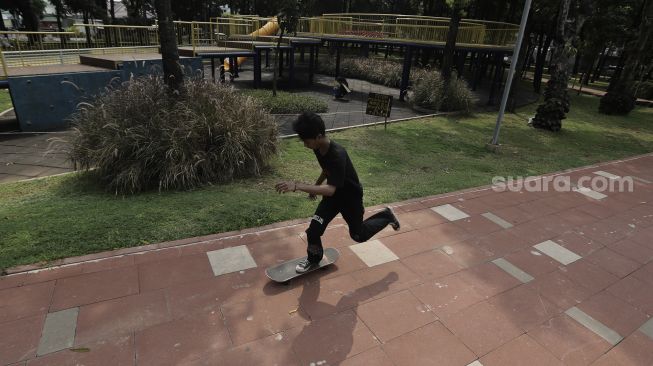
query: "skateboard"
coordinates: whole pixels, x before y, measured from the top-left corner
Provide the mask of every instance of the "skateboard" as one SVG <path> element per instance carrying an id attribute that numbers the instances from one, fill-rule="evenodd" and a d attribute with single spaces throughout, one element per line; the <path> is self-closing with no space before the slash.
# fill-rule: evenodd
<path id="1" fill-rule="evenodd" d="M 307 271 L 302 273 L 297 273 L 295 270 L 296 265 L 301 261 L 307 258 L 306 256 L 290 260 L 280 264 L 270 267 L 266 269 L 266 275 L 273 281 L 280 283 L 287 284 L 293 279 L 319 269 L 324 269 L 328 266 L 336 262 L 340 255 L 339 251 L 335 248 L 325 248 L 323 257 L 318 266 L 315 266 Z"/>

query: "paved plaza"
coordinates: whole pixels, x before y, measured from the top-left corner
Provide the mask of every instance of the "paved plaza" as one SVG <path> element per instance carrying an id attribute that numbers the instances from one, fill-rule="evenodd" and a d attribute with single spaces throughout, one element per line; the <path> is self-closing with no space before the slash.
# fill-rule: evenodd
<path id="1" fill-rule="evenodd" d="M 357 244 L 349 238 L 347 225 L 338 217 L 325 233 L 324 244 L 340 249 L 341 259 L 327 270 L 313 272 L 286 285 L 270 282 L 264 272 L 267 267 L 305 254 L 306 218 L 264 227 L 62 260 L 49 270 L 29 266 L 13 269 L 0 279 L 0 365 L 277 365 L 482 366 L 511 365 L 653 365 L 653 155 L 647 155 L 559 173 L 577 183 L 583 176 L 614 181 L 626 178 L 633 182 L 633 192 L 597 191 L 585 186 L 565 192 L 498 191 L 484 187 L 392 204 L 401 222 L 401 231 L 386 229 L 367 243 Z"/>

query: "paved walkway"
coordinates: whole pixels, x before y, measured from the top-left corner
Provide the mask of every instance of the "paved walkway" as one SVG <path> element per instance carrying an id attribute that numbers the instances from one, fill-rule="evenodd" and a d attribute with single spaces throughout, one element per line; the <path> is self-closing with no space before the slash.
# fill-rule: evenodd
<path id="1" fill-rule="evenodd" d="M 634 192 L 599 192 L 583 188 L 568 192 L 498 192 L 486 187 L 394 204 L 403 228 L 397 233 L 388 228 L 370 242 L 355 245 L 341 219 L 336 219 L 325 234 L 325 244 L 339 248 L 342 258 L 328 270 L 314 272 L 286 286 L 271 283 L 263 273 L 266 267 L 304 254 L 305 219 L 253 229 L 63 260 L 60 267 L 0 276 L 0 365 L 344 365 L 463 365 L 653 365 L 653 154 L 563 173 L 575 183 L 585 176 L 610 182 L 633 176 Z"/>
<path id="2" fill-rule="evenodd" d="M 51 144 L 50 139 L 54 137 L 64 137 L 65 133 L 59 133 L 55 134 L 30 134 L 0 135 L 0 183 L 16 181 L 59 174 L 72 171 L 72 165 L 67 159 L 66 155 L 62 151 L 57 150 L 58 144 Z"/>

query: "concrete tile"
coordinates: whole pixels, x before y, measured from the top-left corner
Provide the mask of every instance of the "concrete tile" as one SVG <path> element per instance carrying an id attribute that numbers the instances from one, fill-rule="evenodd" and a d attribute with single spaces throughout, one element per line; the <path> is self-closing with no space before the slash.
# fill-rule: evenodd
<path id="1" fill-rule="evenodd" d="M 467 308 L 458 313 L 443 319 L 443 323 L 474 352 L 477 356 L 481 357 L 495 349 L 519 336 L 522 332 L 505 314 L 487 301 L 482 301 Z"/>
<path id="2" fill-rule="evenodd" d="M 527 283 L 533 280 L 534 277 L 502 258 L 491 261 L 496 265 L 502 269 L 507 273 L 511 275 L 523 283 Z"/>
<path id="3" fill-rule="evenodd" d="M 564 312 L 570 317 L 575 320 L 588 329 L 601 337 L 614 346 L 620 342 L 624 338 L 616 332 L 590 316 L 581 310 L 576 307 L 572 307 Z"/>
<path id="4" fill-rule="evenodd" d="M 187 256 L 140 264 L 138 267 L 140 287 L 141 292 L 145 292 L 168 287 L 179 284 L 197 282 L 214 276 L 215 272 L 205 254 L 196 254 Z"/>
<path id="5" fill-rule="evenodd" d="M 534 245 L 534 248 L 565 265 L 572 263 L 577 260 L 581 259 L 581 257 L 575 253 L 550 240 Z"/>
<path id="6" fill-rule="evenodd" d="M 299 304 L 302 310 L 307 313 L 311 320 L 315 320 L 351 309 L 370 299 L 375 295 L 366 287 L 349 274 L 339 276 L 328 279 L 323 279 L 319 278 L 314 281 L 308 281 L 304 282 L 301 288 L 301 295 L 299 298 Z"/>
<path id="7" fill-rule="evenodd" d="M 443 217 L 450 221 L 455 221 L 470 217 L 468 214 L 458 209 L 450 204 L 446 204 L 444 205 L 431 208 L 434 212 L 439 214 Z"/>
<path id="8" fill-rule="evenodd" d="M 481 236 L 496 232 L 502 229 L 500 226 L 481 215 L 475 215 L 455 221 L 454 224 L 465 230 L 474 236 Z"/>
<path id="9" fill-rule="evenodd" d="M 147 366 L 181 365 L 210 351 L 225 350 L 231 346 L 229 334 L 224 324 L 220 310 L 217 308 L 210 312 L 199 313 L 189 317 L 161 324 L 136 332 L 135 336 L 136 356 L 139 365 Z"/>
<path id="10" fill-rule="evenodd" d="M 291 329 L 286 333 L 293 340 L 292 349 L 302 365 L 316 364 L 319 362 L 328 364 L 336 364 L 343 360 L 380 345 L 371 332 L 352 310 L 344 312 L 311 322 L 301 327 Z M 321 342 L 315 342 L 318 338 Z"/>
<path id="11" fill-rule="evenodd" d="M 594 294 L 599 292 L 620 280 L 618 277 L 585 260 L 580 260 L 565 267 L 561 267 L 560 271 L 573 282 L 589 290 Z"/>
<path id="12" fill-rule="evenodd" d="M 397 260 L 400 258 L 398 257 L 379 240 L 371 240 L 363 243 L 353 245 L 349 247 L 368 267 L 371 267 Z"/>
<path id="13" fill-rule="evenodd" d="M 610 179 L 617 179 L 622 178 L 619 176 L 605 171 L 599 170 L 600 171 L 596 171 L 592 172 L 596 175 L 597 175 Z"/>
<path id="14" fill-rule="evenodd" d="M 432 239 L 419 231 L 413 230 L 414 231 L 404 232 L 393 236 L 382 238 L 380 241 L 393 253 L 400 258 L 408 257 L 420 253 L 431 251 L 436 247 L 433 243 Z M 356 243 L 350 247 L 356 247 Z"/>
<path id="15" fill-rule="evenodd" d="M 563 364 L 551 353 L 539 344 L 528 335 L 525 334 L 498 348 L 481 358 L 479 365 L 486 366 L 521 365 L 538 366 L 563 366 Z"/>
<path id="16" fill-rule="evenodd" d="M 498 216 L 504 219 L 513 225 L 517 225 L 531 220 L 537 217 L 537 215 L 528 212 L 518 207 L 520 206 L 514 206 L 512 207 L 507 207 L 498 209 L 494 209 L 492 212 Z"/>
<path id="17" fill-rule="evenodd" d="M 437 316 L 425 305 L 412 295 L 407 289 L 380 299 L 369 302 L 359 306 L 355 311 L 358 316 L 382 343 L 386 343 L 390 340 L 404 334 L 437 320 Z"/>
<path id="18" fill-rule="evenodd" d="M 489 298 L 508 290 L 521 284 L 521 282 L 494 264 L 492 263 L 486 263 L 463 270 L 457 273 L 461 277 L 472 286 L 478 288 L 479 292 L 487 298 Z"/>
<path id="19" fill-rule="evenodd" d="M 57 280 L 52 301 L 51 311 L 55 311 L 122 297 L 135 294 L 139 292 L 138 276 L 137 268 L 134 266 L 93 273 Z"/>
<path id="20" fill-rule="evenodd" d="M 609 248 L 617 253 L 622 255 L 627 258 L 640 263 L 640 264 L 644 264 L 648 263 L 653 260 L 653 249 L 647 247 L 647 246 L 639 244 L 629 239 L 626 239 L 612 244 L 608 246 Z"/>
<path id="21" fill-rule="evenodd" d="M 446 219 L 438 215 L 431 209 L 422 209 L 424 210 L 413 211 L 405 213 L 397 213 L 398 218 L 401 224 L 402 231 L 409 230 L 413 230 L 425 228 L 433 226 L 447 222 Z"/>
<path id="22" fill-rule="evenodd" d="M 646 322 L 639 328 L 639 332 L 640 331 L 646 335 L 652 340 L 653 340 L 653 318 L 646 320 Z"/>
<path id="23" fill-rule="evenodd" d="M 383 297 L 415 286 L 422 283 L 422 279 L 402 263 L 398 261 L 394 261 L 351 273 L 352 277 L 366 289 L 364 290 L 369 292 L 369 301 Z"/>
<path id="24" fill-rule="evenodd" d="M 79 308 L 78 307 L 47 314 L 38 349 L 37 350 L 37 356 L 42 356 L 46 354 L 62 350 L 73 346 Z"/>
<path id="25" fill-rule="evenodd" d="M 561 316 L 553 318 L 527 333 L 532 338 L 554 355 L 566 365 L 589 365 L 612 347 L 611 344 L 566 315 L 562 314 Z"/>
<path id="26" fill-rule="evenodd" d="M 556 237 L 554 241 L 567 249 L 573 252 L 582 257 L 584 257 L 605 247 L 599 242 L 586 237 L 578 233 L 574 232 L 567 232 L 557 237 Z"/>
<path id="27" fill-rule="evenodd" d="M 79 346 L 80 352 L 72 352 L 68 349 L 63 350 L 30 360 L 27 366 L 75 366 L 82 365 L 105 366 L 135 366 L 136 360 L 133 335 L 124 335 L 86 344 Z"/>
<path id="28" fill-rule="evenodd" d="M 487 212 L 482 214 L 482 216 L 500 226 L 501 228 L 506 229 L 513 227 L 513 226 L 514 225 L 507 221 L 491 212 Z"/>
<path id="29" fill-rule="evenodd" d="M 577 187 L 579 188 L 574 188 L 574 191 L 579 193 L 590 198 L 597 200 L 601 200 L 607 197 L 605 194 L 591 190 L 590 188 L 584 187 Z"/>
<path id="30" fill-rule="evenodd" d="M 478 240 L 473 239 L 442 246 L 441 251 L 443 252 L 463 267 L 470 267 L 490 261 L 496 257 L 493 253 L 482 247 L 475 244 Z"/>
<path id="31" fill-rule="evenodd" d="M 563 311 L 545 298 L 541 296 L 535 291 L 525 286 L 519 286 L 489 299 L 488 302 L 500 311 L 516 325 L 524 331 L 528 331 L 538 326 L 542 323 L 558 315 Z"/>
<path id="32" fill-rule="evenodd" d="M 559 267 L 559 263 L 550 257 L 545 255 L 531 247 L 526 248 L 509 254 L 503 257 L 511 263 L 527 272 L 535 277 L 556 271 Z"/>
<path id="33" fill-rule="evenodd" d="M 239 246 L 227 248 L 215 251 L 207 252 L 207 255 L 212 269 L 215 276 L 221 275 L 257 267 L 256 263 L 252 257 L 246 245 L 241 245 Z"/>
<path id="34" fill-rule="evenodd" d="M 463 343 L 438 321 L 396 338 L 381 347 L 396 366 L 422 366 L 441 365 L 464 366 L 474 361 L 476 357 Z"/>
<path id="35" fill-rule="evenodd" d="M 608 288 L 607 291 L 619 298 L 627 302 L 648 315 L 653 317 L 653 292 L 650 291 L 651 285 L 643 281 L 642 281 L 631 275 L 622 279 Z"/>

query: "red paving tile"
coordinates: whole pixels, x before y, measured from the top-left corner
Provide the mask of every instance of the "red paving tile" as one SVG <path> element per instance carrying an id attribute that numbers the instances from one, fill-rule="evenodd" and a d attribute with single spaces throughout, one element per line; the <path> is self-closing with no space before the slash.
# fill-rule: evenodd
<path id="1" fill-rule="evenodd" d="M 57 280 L 50 310 L 52 312 L 74 307 L 122 297 L 139 293 L 138 274 L 136 267 L 132 266 L 123 268 L 93 273 Z"/>
<path id="2" fill-rule="evenodd" d="M 342 218 L 335 218 L 323 238 L 326 247 L 340 247 L 341 259 L 327 270 L 311 273 L 286 286 L 270 282 L 263 271 L 274 263 L 305 255 L 306 243 L 302 235 L 307 223 L 300 220 L 232 233 L 225 239 L 212 235 L 59 261 L 77 264 L 0 278 L 0 364 L 41 365 L 216 365 L 345 365 L 467 365 L 480 357 L 482 365 L 530 364 L 535 365 L 649 365 L 653 363 L 653 341 L 636 329 L 653 315 L 653 204 L 653 185 L 638 183 L 635 193 L 611 193 L 607 199 L 597 202 L 576 193 L 534 192 L 494 192 L 490 189 L 404 202 L 395 210 L 403 224 L 399 233 L 387 228 L 376 236 L 401 259 L 369 268 L 348 247 L 354 243 Z M 80 305 L 75 344 L 88 352 L 59 351 L 36 359 L 35 353 L 47 312 Z M 214 277 L 205 252 L 246 244 L 259 267 Z M 626 338 L 615 348 L 562 312 L 574 305 Z M 574 180 L 600 169 L 621 174 L 632 174 L 653 180 L 653 156 L 599 168 L 594 167 L 568 173 Z M 534 249 L 532 245 L 550 239 L 584 257 L 566 267 Z M 501 257 L 536 278 L 525 285 L 489 261 Z M 451 223 L 428 208 L 449 203 L 472 216 Z M 515 225 L 506 230 L 479 214 L 489 211 Z M 367 217 L 381 206 L 368 209 Z"/>
<path id="3" fill-rule="evenodd" d="M 6 365 L 29 359 L 35 356 L 40 338 L 41 330 L 45 321 L 45 315 L 38 315 L 4 323 L 0 326 L 0 365 Z"/>
<path id="4" fill-rule="evenodd" d="M 135 295 L 80 307 L 77 324 L 75 340 L 76 346 L 90 342 L 120 335 L 127 334 L 169 321 L 170 317 L 163 291 L 154 291 L 139 295 Z"/>
<path id="5" fill-rule="evenodd" d="M 605 354 L 599 360 L 592 364 L 594 366 L 650 366 L 653 362 L 653 339 L 639 332 L 635 332 Z"/>
<path id="6" fill-rule="evenodd" d="M 136 332 L 135 338 L 136 352 L 136 357 L 139 366 L 179 365 L 198 358 L 208 352 L 228 349 L 231 345 L 229 334 L 224 324 L 220 310 L 216 309 L 174 321 L 147 328 L 142 331 Z"/>
<path id="7" fill-rule="evenodd" d="M 606 291 L 603 291 L 582 302 L 577 307 L 584 312 L 618 333 L 623 337 L 627 336 L 637 329 L 648 320 L 648 316 L 634 307 L 610 293 Z"/>
<path id="8" fill-rule="evenodd" d="M 528 335 L 525 334 L 494 350 L 480 359 L 483 366 L 525 365 L 534 366 L 549 366 L 564 365 L 555 356 L 535 341 Z"/>
<path id="9" fill-rule="evenodd" d="M 396 366 L 427 366 L 434 365 L 465 366 L 472 362 L 477 358 L 472 351 L 468 348 L 454 335 L 438 321 L 425 326 L 417 330 L 394 339 L 388 343 L 381 346 L 383 350 Z"/>
<path id="10" fill-rule="evenodd" d="M 379 345 L 379 341 L 375 339 L 372 333 L 356 315 L 353 311 L 350 310 L 311 322 L 303 326 L 291 329 L 287 333 L 292 342 L 292 349 L 303 365 L 314 363 L 336 364 L 340 361 L 356 355 Z"/>
<path id="11" fill-rule="evenodd" d="M 28 366 L 78 366 L 82 365 L 107 366 L 131 366 L 136 365 L 136 361 L 134 345 L 134 339 L 132 335 L 124 335 L 113 338 L 87 344 L 75 348 L 79 351 L 75 352 L 68 349 L 53 353 L 32 360 L 27 363 Z"/>
<path id="12" fill-rule="evenodd" d="M 0 291 L 0 309 L 3 309 L 0 313 L 0 324 L 14 320 L 34 315 L 47 313 L 54 288 L 55 282 L 50 282 L 19 287 L 10 288 Z"/>
<path id="13" fill-rule="evenodd" d="M 422 303 L 407 290 L 383 298 L 360 305 L 355 311 L 358 316 L 376 336 L 381 342 L 386 343 L 391 339 L 409 332 L 438 319 L 428 306 Z"/>
<path id="14" fill-rule="evenodd" d="M 566 365 L 574 366 L 577 365 L 589 365 L 610 349 L 611 345 L 605 340 L 563 313 L 561 316 L 552 318 L 552 319 L 543 323 L 538 327 L 528 332 L 528 335 L 554 355 Z"/>
<path id="15" fill-rule="evenodd" d="M 455 335 L 464 342 L 466 346 L 474 352 L 479 357 L 484 355 L 517 337 L 523 332 L 503 311 L 486 301 L 482 301 L 449 317 L 443 319 L 443 323 Z"/>

